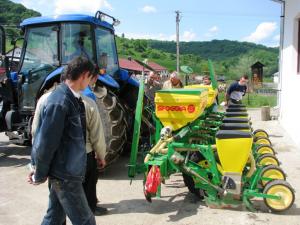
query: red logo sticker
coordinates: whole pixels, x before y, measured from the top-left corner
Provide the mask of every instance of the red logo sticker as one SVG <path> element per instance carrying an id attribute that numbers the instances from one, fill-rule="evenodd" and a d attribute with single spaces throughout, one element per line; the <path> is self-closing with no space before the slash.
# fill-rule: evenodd
<path id="1" fill-rule="evenodd" d="M 188 111 L 189 113 L 193 113 L 195 110 L 195 106 L 193 105 L 189 105 L 188 107 Z"/>

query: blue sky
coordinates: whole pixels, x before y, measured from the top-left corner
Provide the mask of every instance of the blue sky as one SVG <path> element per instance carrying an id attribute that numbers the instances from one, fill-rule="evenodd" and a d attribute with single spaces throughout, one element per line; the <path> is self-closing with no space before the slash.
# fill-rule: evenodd
<path id="1" fill-rule="evenodd" d="M 117 34 L 125 33 L 125 37 L 132 38 L 147 38 L 163 40 L 175 40 L 175 10 L 181 11 L 180 36 L 180 41 L 208 41 L 214 39 L 223 39 L 243 41 L 247 41 L 274 47 L 279 45 L 280 15 L 280 5 L 270 0 L 168 0 L 153 0 L 149 1 L 145 0 L 54 0 L 12 0 L 15 2 L 21 3 L 27 7 L 38 11 L 45 15 L 52 15 L 66 13 L 83 13 L 93 15 L 96 10 L 99 9 L 112 15 L 120 20 L 121 24 L 116 27 Z"/>

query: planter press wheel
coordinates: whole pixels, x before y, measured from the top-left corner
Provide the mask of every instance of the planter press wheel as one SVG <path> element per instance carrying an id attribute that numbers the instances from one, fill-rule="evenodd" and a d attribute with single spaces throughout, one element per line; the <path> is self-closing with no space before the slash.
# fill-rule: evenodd
<path id="1" fill-rule="evenodd" d="M 267 132 L 265 130 L 261 129 L 258 129 L 254 131 L 253 134 L 255 138 L 262 137 L 270 138 L 269 137 L 269 136 Z"/>
<path id="2" fill-rule="evenodd" d="M 269 182 L 265 187 L 263 192 L 264 194 L 280 196 L 282 198 L 280 199 L 276 199 L 264 198 L 264 201 L 267 207 L 273 212 L 282 212 L 287 210 L 293 205 L 295 198 L 294 190 L 293 189 L 288 182 L 287 182 L 283 180 L 276 180 Z"/>
<path id="3" fill-rule="evenodd" d="M 268 145 L 272 146 L 272 144 L 270 140 L 266 137 L 257 137 L 259 138 L 255 138 L 255 143 L 258 144 L 264 145 Z"/>
<path id="4" fill-rule="evenodd" d="M 262 187 L 263 186 L 265 186 L 270 182 L 274 180 L 281 180 L 286 180 L 286 176 L 282 169 L 279 167 L 274 165 L 271 165 L 264 167 L 261 172 L 260 177 L 262 177 L 274 179 L 270 181 L 261 180 Z"/>
<path id="5" fill-rule="evenodd" d="M 193 177 L 187 174 L 183 173 L 182 174 L 184 183 L 187 187 L 189 191 L 190 192 L 192 193 L 200 199 L 203 199 L 205 195 L 206 195 L 204 190 L 200 189 L 195 187 L 195 183 Z M 207 159 L 206 161 L 202 154 L 198 153 L 195 152 L 190 158 L 190 160 L 204 167 L 204 168 L 209 165 L 205 164 L 207 163 Z"/>
<path id="6" fill-rule="evenodd" d="M 266 154 L 270 154 L 275 155 L 276 153 L 274 149 L 269 145 L 259 145 L 256 150 L 256 152 L 260 155 Z"/>
<path id="7" fill-rule="evenodd" d="M 280 163 L 276 157 L 272 154 L 266 153 L 268 154 L 262 154 L 262 155 L 258 157 L 257 161 L 257 165 L 261 166 L 274 165 L 279 166 L 280 164 Z"/>

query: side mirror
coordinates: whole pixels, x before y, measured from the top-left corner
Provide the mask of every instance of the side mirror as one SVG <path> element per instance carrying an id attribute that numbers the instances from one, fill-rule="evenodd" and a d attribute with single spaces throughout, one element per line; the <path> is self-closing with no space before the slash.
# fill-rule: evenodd
<path id="1" fill-rule="evenodd" d="M 0 26 L 0 55 L 4 55 L 6 54 L 5 43 L 6 45 L 5 41 L 6 37 L 5 35 L 5 31 L 3 27 L 4 26 Z"/>
<path id="2" fill-rule="evenodd" d="M 16 42 L 16 40 L 11 40 L 11 45 L 14 46 L 15 46 Z"/>

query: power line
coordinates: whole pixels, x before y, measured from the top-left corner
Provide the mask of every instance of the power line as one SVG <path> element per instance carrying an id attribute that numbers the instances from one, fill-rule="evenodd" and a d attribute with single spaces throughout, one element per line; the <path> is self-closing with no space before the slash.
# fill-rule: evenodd
<path id="1" fill-rule="evenodd" d="M 208 15 L 221 16 L 238 17 L 278 17 L 281 15 L 269 14 L 260 14 L 250 13 L 252 14 L 233 12 L 224 12 L 206 11 L 184 11 L 185 14 L 189 14 L 194 15 L 192 14 L 203 15 Z"/>

